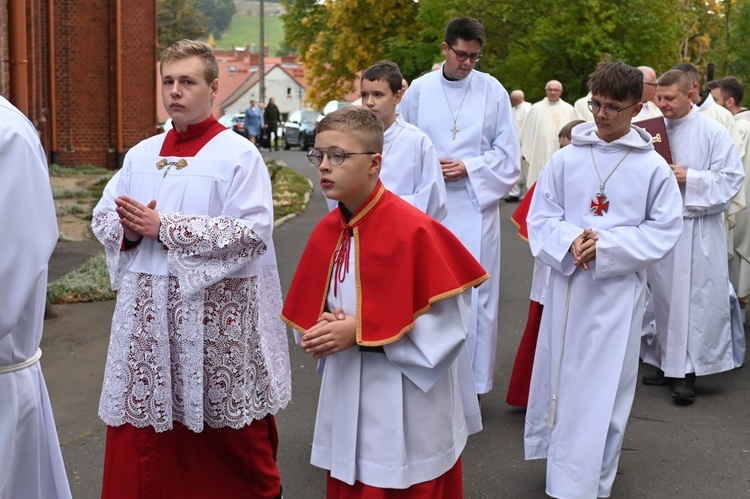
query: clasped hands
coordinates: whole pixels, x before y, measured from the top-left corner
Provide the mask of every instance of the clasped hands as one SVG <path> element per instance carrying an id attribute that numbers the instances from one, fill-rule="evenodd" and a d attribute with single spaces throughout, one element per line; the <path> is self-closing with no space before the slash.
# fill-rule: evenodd
<path id="1" fill-rule="evenodd" d="M 456 161 L 444 158 L 439 159 L 444 179 L 444 181 L 449 182 L 457 181 L 462 178 L 468 177 L 468 175 L 465 164 L 461 161 Z"/>
<path id="2" fill-rule="evenodd" d="M 583 233 L 576 238 L 571 245 L 569 250 L 574 258 L 574 266 L 581 267 L 585 270 L 589 270 L 589 262 L 596 258 L 596 241 L 598 240 L 598 236 L 590 229 L 584 229 Z"/>
<path id="3" fill-rule="evenodd" d="M 135 242 L 141 239 L 141 237 L 147 237 L 156 240 L 158 239 L 161 222 L 159 214 L 155 209 L 157 201 L 153 200 L 145 205 L 127 196 L 120 196 L 115 199 L 116 210 L 120 218 L 120 222 L 124 230 L 125 237 L 128 241 Z"/>
<path id="4" fill-rule="evenodd" d="M 356 344 L 356 324 L 354 316 L 347 316 L 340 307 L 331 312 L 324 312 L 320 317 L 315 325 L 304 332 L 300 346 L 305 352 L 313 354 L 313 358 L 318 359 L 348 349 Z"/>

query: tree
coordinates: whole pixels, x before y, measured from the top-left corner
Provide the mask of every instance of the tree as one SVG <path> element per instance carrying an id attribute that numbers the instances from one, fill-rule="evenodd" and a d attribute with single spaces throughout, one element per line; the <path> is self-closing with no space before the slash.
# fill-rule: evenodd
<path id="1" fill-rule="evenodd" d="M 157 22 L 158 38 L 160 50 L 164 49 L 176 41 L 183 39 L 196 39 L 206 35 L 206 19 L 203 13 L 198 9 L 198 0 L 157 0 Z"/>
<path id="2" fill-rule="evenodd" d="M 324 5 L 312 0 L 301 0 L 293 3 L 289 0 L 282 0 L 288 11 L 283 18 L 287 43 L 298 47 L 301 60 L 305 65 L 308 84 L 307 99 L 313 107 L 322 108 L 329 100 L 339 100 L 348 93 L 354 90 L 357 73 L 387 55 L 388 46 L 384 41 L 389 38 L 405 39 L 412 33 L 419 5 L 412 0 L 326 0 Z"/>
<path id="3" fill-rule="evenodd" d="M 199 7 L 201 11 L 205 16 L 207 20 L 207 31 L 220 38 L 222 33 L 227 30 L 236 11 L 234 0 L 199 0 Z"/>
<path id="4" fill-rule="evenodd" d="M 737 4 L 733 23 L 730 28 L 731 33 L 730 52 L 732 56 L 729 67 L 729 73 L 737 77 L 747 85 L 750 81 L 750 46 L 746 42 L 750 37 L 750 2 L 744 1 Z M 748 87 L 747 94 L 750 95 L 750 87 Z M 743 101 L 747 104 L 750 99 Z"/>
<path id="5" fill-rule="evenodd" d="M 544 97 L 544 85 L 549 80 L 556 79 L 562 82 L 567 95 L 566 100 L 572 101 L 585 94 L 588 76 L 606 55 L 632 65 L 648 65 L 663 70 L 680 61 L 676 56 L 680 37 L 679 13 L 673 0 L 624 0 L 617 2 L 602 0 L 569 0 L 563 3 L 556 0 L 477 0 L 476 5 L 477 16 L 483 20 L 488 37 L 484 51 L 483 70 L 493 73 L 508 89 L 523 88 L 531 101 Z M 500 32 L 503 36 L 491 36 Z"/>

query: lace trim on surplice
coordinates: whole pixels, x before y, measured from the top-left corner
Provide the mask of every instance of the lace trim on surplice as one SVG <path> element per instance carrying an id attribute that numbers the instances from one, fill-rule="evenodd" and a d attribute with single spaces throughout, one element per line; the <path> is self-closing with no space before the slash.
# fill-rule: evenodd
<path id="1" fill-rule="evenodd" d="M 286 330 L 280 320 L 281 292 L 275 265 L 263 265 L 260 272 L 249 277 L 225 278 L 263 253 L 267 247 L 251 229 L 231 218 L 194 217 L 177 214 L 162 217 L 161 237 L 169 248 L 167 255 L 171 277 L 126 271 L 131 252 L 119 252 L 123 231 L 114 211 L 103 210 L 95 214 L 98 236 L 105 246 L 113 282 L 120 288 L 114 316 L 99 414 L 106 423 L 114 426 L 129 423 L 137 427 L 153 426 L 158 431 L 171 430 L 173 421 L 178 421 L 197 432 L 204 426 L 239 428 L 286 406 L 291 397 L 291 380 Z"/>

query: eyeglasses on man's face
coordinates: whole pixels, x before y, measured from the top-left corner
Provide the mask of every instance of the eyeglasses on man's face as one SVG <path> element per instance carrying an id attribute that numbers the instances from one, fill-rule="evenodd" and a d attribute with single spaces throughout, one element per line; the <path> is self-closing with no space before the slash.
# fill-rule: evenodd
<path id="1" fill-rule="evenodd" d="M 473 53 L 469 54 L 469 53 L 463 51 L 457 50 L 450 45 L 448 45 L 449 47 L 455 54 L 456 59 L 460 62 L 465 62 L 468 58 L 471 63 L 475 63 L 479 61 L 482 56 L 482 52 Z"/>
<path id="2" fill-rule="evenodd" d="M 326 149 L 314 148 L 308 151 L 307 156 L 308 160 L 313 167 L 319 167 L 323 160 L 324 156 L 327 156 L 329 163 L 333 166 L 338 166 L 342 164 L 348 156 L 367 154 L 367 155 L 378 154 L 375 152 L 345 152 L 343 149 L 333 146 Z"/>
<path id="3" fill-rule="evenodd" d="M 613 106 L 604 106 L 598 101 L 594 99 L 590 99 L 587 103 L 588 107 L 592 114 L 597 115 L 601 109 L 604 109 L 604 116 L 608 119 L 613 119 L 617 117 L 620 112 L 637 105 L 641 101 L 636 101 L 636 102 L 626 107 L 620 108 Z"/>

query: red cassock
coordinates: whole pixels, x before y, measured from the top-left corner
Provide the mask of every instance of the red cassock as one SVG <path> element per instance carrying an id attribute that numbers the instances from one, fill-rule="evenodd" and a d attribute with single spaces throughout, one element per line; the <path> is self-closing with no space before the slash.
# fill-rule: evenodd
<path id="1" fill-rule="evenodd" d="M 543 310 L 543 304 L 531 300 L 525 329 L 517 351 L 506 397 L 506 401 L 509 405 L 527 408 L 530 384 L 536 347 Z M 528 231 L 526 221 L 536 184 L 534 183 L 521 201 L 511 217 L 511 221 L 519 227 L 519 236 L 528 242 Z"/>

